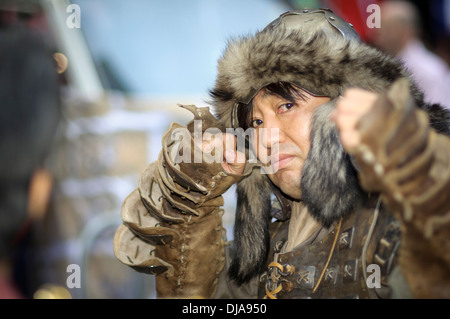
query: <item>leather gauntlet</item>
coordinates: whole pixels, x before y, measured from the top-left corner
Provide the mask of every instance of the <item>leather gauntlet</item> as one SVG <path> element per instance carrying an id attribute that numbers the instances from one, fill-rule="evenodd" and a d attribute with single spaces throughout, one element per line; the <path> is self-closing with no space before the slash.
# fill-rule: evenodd
<path id="1" fill-rule="evenodd" d="M 123 224 L 118 228 L 114 240 L 114 253 L 120 261 L 138 271 L 156 275 L 156 288 L 158 298 L 190 298 L 194 297 L 209 298 L 213 296 L 216 288 L 218 276 L 224 265 L 224 229 L 222 225 L 223 203 L 222 194 L 245 175 L 231 175 L 226 173 L 219 162 L 206 163 L 201 157 L 202 151 L 195 142 L 206 129 L 213 127 L 223 131 L 218 121 L 213 117 L 208 108 L 197 108 L 193 106 L 182 106 L 194 113 L 194 118 L 185 128 L 178 124 L 173 123 L 162 139 L 163 148 L 157 161 L 149 165 L 140 176 L 139 187 L 127 197 L 122 207 L 122 216 Z"/>
<path id="2" fill-rule="evenodd" d="M 401 223 L 402 227 L 402 241 L 399 254 L 399 265 L 409 284 L 413 298 L 450 298 L 450 141 L 448 137 L 436 133 L 430 126 L 427 114 L 416 107 L 409 92 L 407 80 L 398 80 L 385 95 L 380 97 L 370 112 L 359 123 L 362 141 L 362 145 L 351 153 L 360 171 L 360 182 L 367 191 L 381 192 L 383 200 Z"/>

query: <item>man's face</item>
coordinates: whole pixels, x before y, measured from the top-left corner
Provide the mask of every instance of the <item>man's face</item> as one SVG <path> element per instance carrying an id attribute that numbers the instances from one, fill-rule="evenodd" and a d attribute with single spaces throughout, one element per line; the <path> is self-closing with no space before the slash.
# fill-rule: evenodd
<path id="1" fill-rule="evenodd" d="M 267 163 L 268 155 L 272 160 L 272 168 L 274 173 L 268 175 L 272 182 L 286 194 L 294 199 L 301 199 L 301 193 L 300 184 L 302 168 L 310 148 L 310 134 L 312 118 L 317 107 L 330 100 L 328 97 L 316 97 L 304 92 L 306 97 L 305 100 L 297 99 L 293 102 L 287 100 L 277 95 L 268 94 L 262 89 L 255 97 L 253 101 L 253 109 L 251 121 L 251 127 L 256 128 L 256 136 L 259 141 L 254 141 L 254 145 L 258 145 L 258 157 L 263 163 Z M 278 138 L 272 138 L 271 129 L 278 129 Z M 267 130 L 257 130 L 263 128 Z"/>

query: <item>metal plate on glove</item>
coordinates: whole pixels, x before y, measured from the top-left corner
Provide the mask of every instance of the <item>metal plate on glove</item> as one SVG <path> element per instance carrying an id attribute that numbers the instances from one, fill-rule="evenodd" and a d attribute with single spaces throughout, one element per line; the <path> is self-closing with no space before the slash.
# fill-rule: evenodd
<path id="1" fill-rule="evenodd" d="M 169 244 L 172 246 L 177 246 L 179 242 L 179 233 L 174 229 L 165 227 L 160 225 L 161 223 L 155 218 L 151 216 L 142 202 L 138 188 L 127 197 L 122 206 L 121 215 L 123 222 L 129 226 L 131 231 L 141 238 L 143 240 L 153 245 L 164 245 Z"/>
<path id="2" fill-rule="evenodd" d="M 137 271 L 149 274 L 157 275 L 166 272 L 169 277 L 173 276 L 174 270 L 172 265 L 154 256 L 155 247 L 137 237 L 125 224 L 121 224 L 117 230 L 114 237 L 114 254 L 122 263 L 131 267 Z"/>
<path id="3" fill-rule="evenodd" d="M 186 189 L 179 184 L 174 181 L 172 177 L 168 174 L 164 164 L 164 157 L 161 151 L 159 156 L 158 161 L 161 165 L 158 165 L 158 174 L 165 186 L 170 189 L 170 191 L 175 193 L 188 199 L 196 204 L 202 204 L 205 200 L 205 196 L 203 193 L 190 190 L 191 189 Z"/>
<path id="4" fill-rule="evenodd" d="M 182 217 L 177 214 L 170 215 L 170 211 L 165 211 L 162 206 L 162 201 L 163 195 L 161 190 L 156 180 L 155 176 L 157 176 L 157 168 L 158 162 L 153 162 L 148 166 L 140 176 L 139 181 L 139 192 L 144 205 L 154 217 L 165 222 L 172 223 L 182 223 L 186 220 Z"/>
<path id="5" fill-rule="evenodd" d="M 169 173 L 180 185 L 186 189 L 188 189 L 206 194 L 208 193 L 208 190 L 202 185 L 193 180 L 191 177 L 184 173 L 179 169 L 179 164 L 175 164 L 170 153 L 170 148 L 176 141 L 172 140 L 171 136 L 174 131 L 178 129 L 181 130 L 185 130 L 187 129 L 177 123 L 171 123 L 169 130 L 163 135 L 162 142 L 163 149 L 162 152 L 164 157 L 164 161 L 167 165 L 166 167 Z"/>

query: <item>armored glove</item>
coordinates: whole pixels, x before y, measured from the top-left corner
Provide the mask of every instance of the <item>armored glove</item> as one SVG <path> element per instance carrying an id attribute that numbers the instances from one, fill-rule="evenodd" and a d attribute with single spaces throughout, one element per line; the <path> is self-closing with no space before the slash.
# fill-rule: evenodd
<path id="1" fill-rule="evenodd" d="M 355 150 L 352 155 L 360 169 L 360 177 L 363 187 L 367 190 L 381 193 L 384 201 L 395 214 L 402 226 L 402 240 L 399 256 L 399 265 L 409 284 L 413 298 L 450 298 L 450 140 L 447 136 L 436 133 L 429 125 L 429 119 L 425 112 L 416 108 L 409 91 L 408 82 L 399 79 L 388 92 L 377 101 L 371 112 L 360 121 L 359 128 L 361 133 L 362 145 Z"/>
<path id="2" fill-rule="evenodd" d="M 186 127 L 173 123 L 162 139 L 162 150 L 157 161 L 149 165 L 141 175 L 138 188 L 126 198 L 121 211 L 123 222 L 117 231 L 114 240 L 114 253 L 120 261 L 138 271 L 156 275 L 156 288 L 158 298 L 184 298 L 197 297 L 208 298 L 213 296 L 217 283 L 217 278 L 224 265 L 224 249 L 225 239 L 222 218 L 223 211 L 220 207 L 223 203 L 222 194 L 245 175 L 250 173 L 251 167 L 246 167 L 246 172 L 242 175 L 228 175 L 217 161 L 208 163 L 201 157 L 202 149 L 196 143 L 207 128 L 216 128 L 223 132 L 224 130 L 210 112 L 208 108 L 197 108 L 193 106 L 182 106 L 194 113 L 194 118 Z"/>

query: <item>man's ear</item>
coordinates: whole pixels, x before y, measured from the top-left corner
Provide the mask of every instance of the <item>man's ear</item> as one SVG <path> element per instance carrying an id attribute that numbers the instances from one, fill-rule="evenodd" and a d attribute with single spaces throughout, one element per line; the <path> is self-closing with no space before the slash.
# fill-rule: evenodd
<path id="1" fill-rule="evenodd" d="M 30 181 L 28 195 L 28 202 L 27 213 L 29 218 L 33 220 L 42 219 L 44 216 L 47 210 L 53 186 L 53 180 L 52 176 L 48 170 L 41 168 L 37 168 L 33 174 Z"/>

